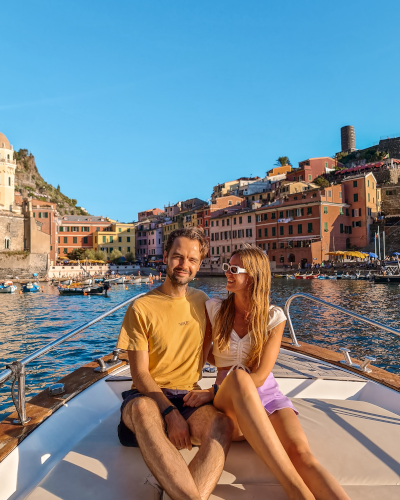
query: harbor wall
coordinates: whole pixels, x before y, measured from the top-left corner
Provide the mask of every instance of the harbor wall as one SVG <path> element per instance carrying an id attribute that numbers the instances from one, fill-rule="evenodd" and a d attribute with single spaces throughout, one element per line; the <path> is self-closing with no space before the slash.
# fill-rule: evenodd
<path id="1" fill-rule="evenodd" d="M 121 266 L 105 264 L 103 265 L 89 266 L 83 265 L 81 267 L 77 265 L 55 266 L 50 266 L 47 274 L 50 279 L 55 278 L 72 277 L 80 275 L 83 271 L 83 268 L 89 275 L 103 274 L 114 271 L 115 273 L 119 273 L 120 275 L 129 274 L 137 274 L 140 269 L 140 266 L 130 265 L 119 265 Z"/>
<path id="2" fill-rule="evenodd" d="M 18 277 L 19 278 L 26 278 L 31 277 L 33 273 L 38 273 L 39 276 L 44 276 L 48 270 L 50 262 L 48 253 L 28 253 L 17 255 L 13 255 L 5 252 L 0 254 L 0 280 L 3 279 Z"/>

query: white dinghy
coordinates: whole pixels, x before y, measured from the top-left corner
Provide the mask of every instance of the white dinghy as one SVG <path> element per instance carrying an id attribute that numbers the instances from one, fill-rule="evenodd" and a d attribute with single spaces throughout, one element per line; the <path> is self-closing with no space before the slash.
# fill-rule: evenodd
<path id="1" fill-rule="evenodd" d="M 149 480 L 150 473 L 143 460 L 139 449 L 122 447 L 117 436 L 117 427 L 120 417 L 121 392 L 131 388 L 131 378 L 126 354 L 115 350 L 112 354 L 81 367 L 25 403 L 25 365 L 139 297 L 121 303 L 99 317 L 63 336 L 0 374 L 0 384 L 15 376 L 20 381 L 17 402 L 18 410 L 0 423 L 0 499 L 59 500 L 91 499 L 102 500 L 153 500 L 161 497 Z M 361 362 L 351 359 L 347 350 L 342 354 L 312 345 L 297 342 L 290 317 L 290 304 L 295 297 L 302 297 L 399 336 L 399 331 L 307 294 L 298 293 L 289 298 L 285 307 L 291 338 L 284 338 L 273 372 L 282 392 L 293 400 L 314 455 L 340 482 L 352 500 L 399 500 L 400 493 L 400 376 L 369 365 L 373 358 L 366 358 Z M 221 478 L 210 498 L 214 500 L 287 499 L 285 492 L 269 469 L 245 442 L 232 443 Z M 202 388 L 210 387 L 215 382 L 215 373 L 203 371 Z M 181 451 L 186 461 L 190 461 L 197 450 L 195 446 L 192 451 Z M 22 419 L 23 425 L 13 419 Z"/>

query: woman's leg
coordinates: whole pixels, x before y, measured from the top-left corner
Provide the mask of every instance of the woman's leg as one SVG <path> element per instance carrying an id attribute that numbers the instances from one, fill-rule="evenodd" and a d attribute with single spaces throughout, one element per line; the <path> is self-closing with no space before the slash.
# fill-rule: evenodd
<path id="1" fill-rule="evenodd" d="M 298 418 L 294 411 L 290 408 L 286 408 L 276 411 L 269 416 L 270 421 L 274 428 L 290 459 L 298 472 L 317 500 L 351 500 L 337 481 L 316 459 L 312 454 L 305 434 Z"/>
<path id="2" fill-rule="evenodd" d="M 249 375 L 242 370 L 236 370 L 224 379 L 214 400 L 214 406 L 232 418 L 235 423 L 235 437 L 240 439 L 241 433 L 260 457 L 270 468 L 285 490 L 290 499 L 316 500 L 300 476 L 291 462 L 270 422 L 253 381 Z"/>

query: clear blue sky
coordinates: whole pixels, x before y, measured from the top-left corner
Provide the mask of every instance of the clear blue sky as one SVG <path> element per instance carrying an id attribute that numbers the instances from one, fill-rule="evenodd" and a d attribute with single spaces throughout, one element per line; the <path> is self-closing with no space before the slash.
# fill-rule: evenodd
<path id="1" fill-rule="evenodd" d="M 357 148 L 363 148 L 377 142 L 382 135 L 400 135 L 399 110 L 399 31 L 400 5 L 398 1 L 342 0 L 328 3 L 320 1 L 154 0 L 77 1 L 28 0 L 2 3 L 0 38 L 2 69 L 0 77 L 0 129 L 17 149 L 26 147 L 34 154 L 42 176 L 93 214 L 129 221 L 136 220 L 138 211 L 193 197 L 208 199 L 214 184 L 250 174 L 262 176 L 273 166 L 277 157 L 287 155 L 294 165 L 306 158 L 331 155 L 340 150 L 340 126 L 351 124 L 355 126 Z"/>

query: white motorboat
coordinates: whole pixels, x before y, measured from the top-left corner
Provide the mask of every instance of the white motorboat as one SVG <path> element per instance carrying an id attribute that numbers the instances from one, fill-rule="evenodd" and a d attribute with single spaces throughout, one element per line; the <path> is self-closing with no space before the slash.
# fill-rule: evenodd
<path id="1" fill-rule="evenodd" d="M 16 291 L 17 289 L 17 288 L 13 283 L 12 281 L 8 280 L 1 283 L 0 284 L 0 293 L 12 293 Z"/>
<path id="2" fill-rule="evenodd" d="M 121 276 L 119 277 L 112 278 L 106 279 L 104 281 L 105 283 L 114 284 L 123 284 L 126 280 L 125 276 Z"/>
<path id="3" fill-rule="evenodd" d="M 93 280 L 90 278 L 86 278 L 81 280 L 79 279 L 78 278 L 75 282 L 76 284 L 85 285 L 91 285 L 93 284 Z"/>
<path id="4" fill-rule="evenodd" d="M 141 279 L 141 283 L 148 283 L 150 281 L 150 277 L 144 276 L 142 276 Z"/>
<path id="5" fill-rule="evenodd" d="M 19 380 L 18 410 L 0 423 L 0 500 L 61 500 L 84 499 L 153 500 L 161 497 L 149 480 L 150 473 L 138 448 L 127 448 L 120 445 L 117 435 L 117 427 L 120 417 L 121 393 L 131 387 L 131 378 L 126 354 L 115 350 L 112 354 L 84 366 L 61 379 L 62 386 L 54 385 L 35 396 L 25 405 L 24 370 L 14 374 L 9 368 L 0 373 L 0 384 L 16 376 Z M 290 304 L 296 297 L 314 301 L 323 307 L 339 311 L 338 321 L 345 315 L 400 336 L 399 331 L 307 294 L 297 293 L 288 299 L 285 307 L 291 339 L 284 338 L 273 372 L 282 392 L 293 400 L 314 455 L 340 482 L 352 500 L 398 500 L 400 491 L 400 376 L 369 365 L 375 359 L 366 357 L 361 363 L 351 358 L 346 348 L 342 354 L 306 343 L 298 343 L 290 317 Z M 262 499 L 285 500 L 287 496 L 270 470 L 258 457 L 246 441 L 232 443 L 219 483 L 210 498 L 236 500 Z M 126 301 L 104 314 L 54 341 L 21 361 L 22 367 L 122 307 L 128 306 L 137 297 Z M 200 384 L 204 389 L 215 382 L 215 373 L 207 369 Z M 195 446 L 192 451 L 180 451 L 188 463 L 198 450 Z M 20 418 L 25 425 L 13 421 Z"/>

